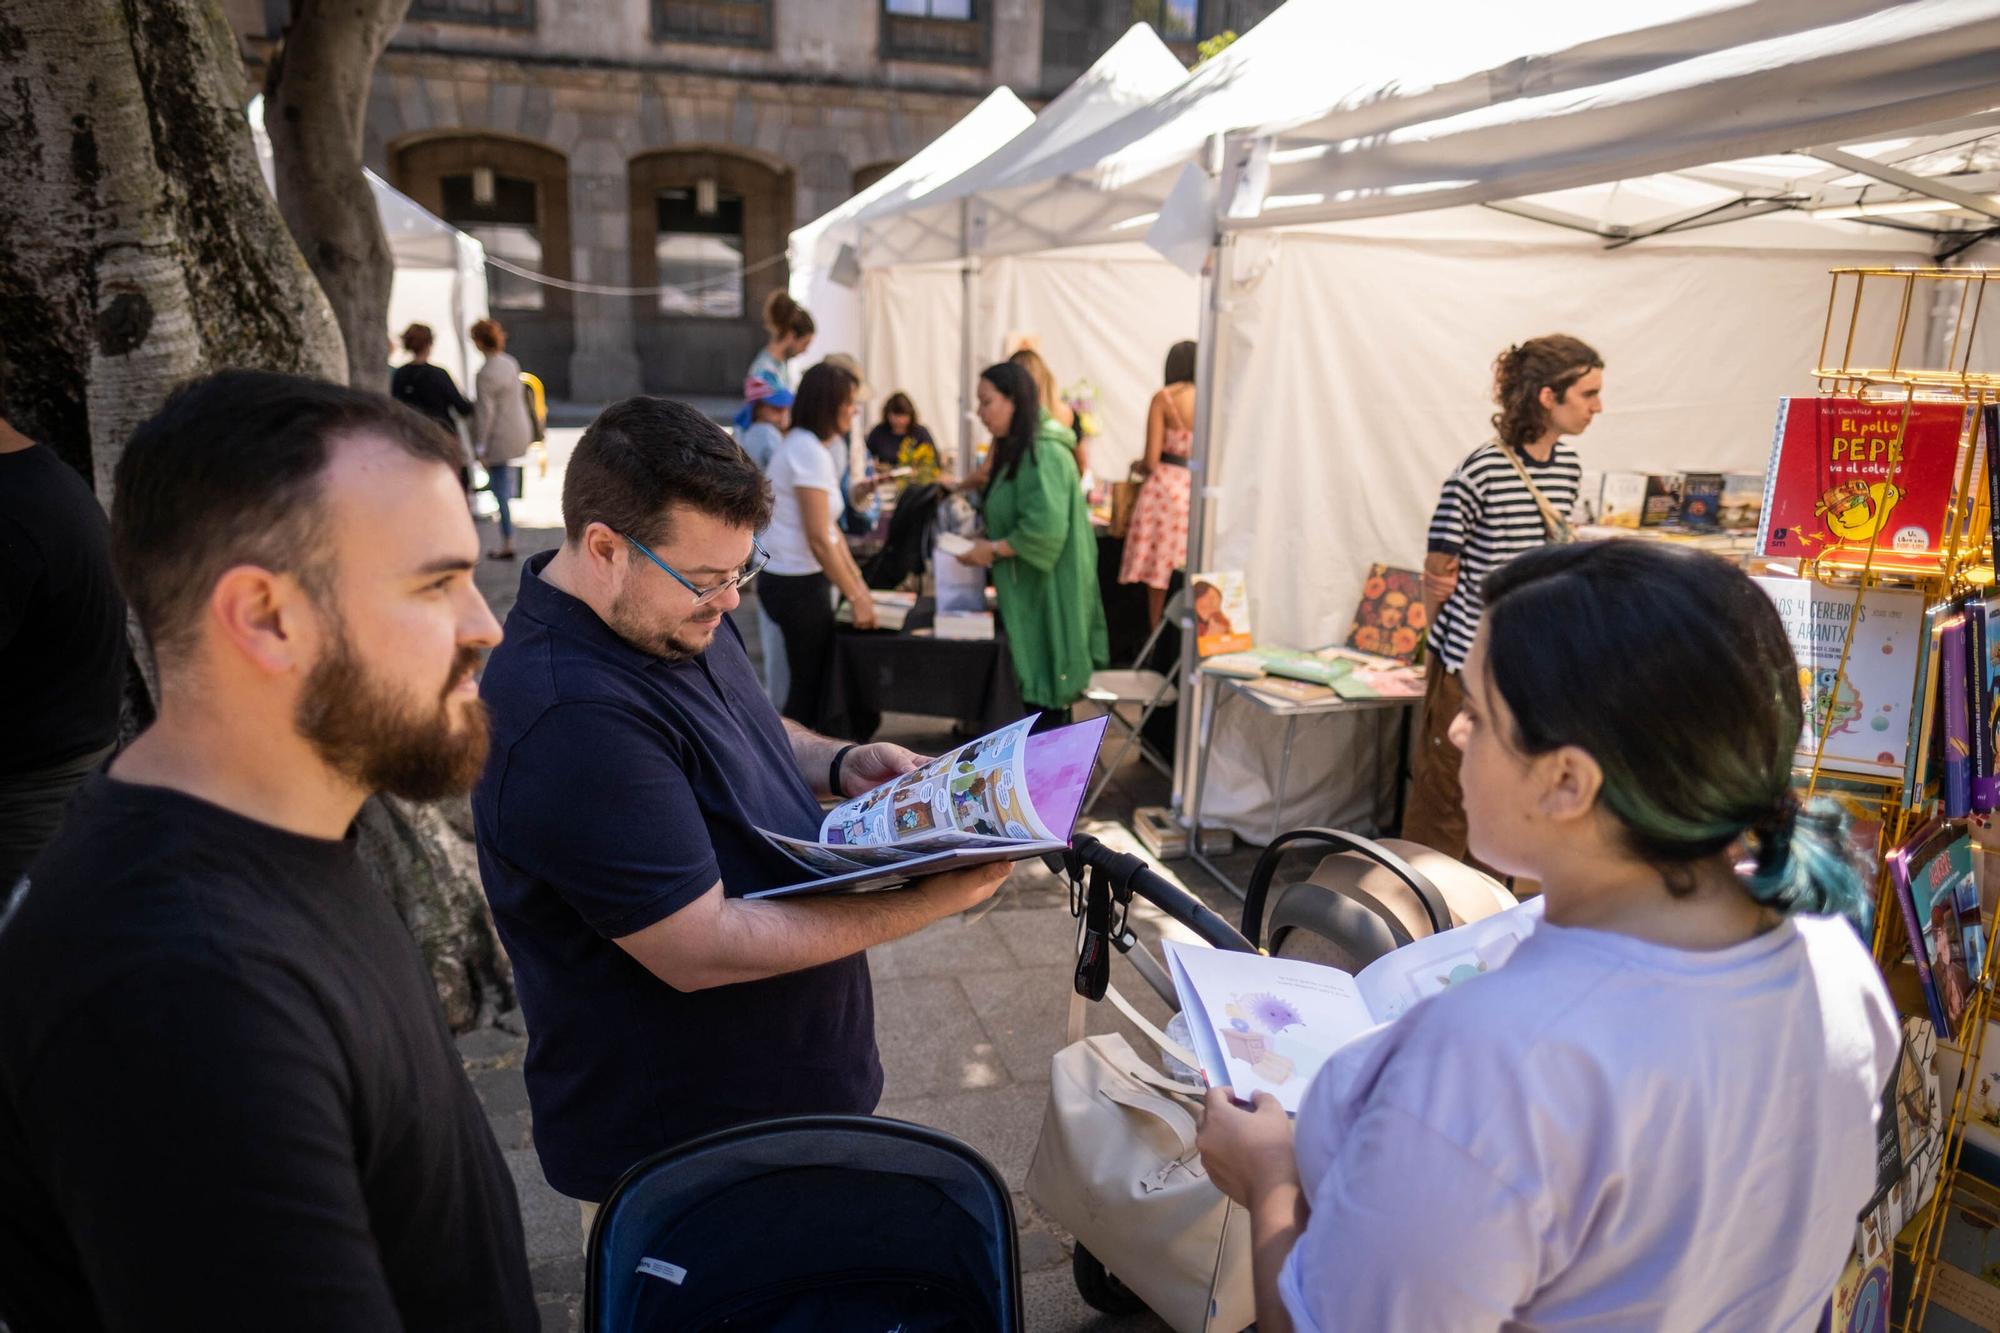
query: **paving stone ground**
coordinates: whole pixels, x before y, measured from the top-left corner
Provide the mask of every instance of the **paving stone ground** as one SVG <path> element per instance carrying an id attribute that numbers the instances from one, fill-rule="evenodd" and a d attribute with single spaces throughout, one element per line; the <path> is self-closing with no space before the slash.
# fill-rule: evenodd
<path id="1" fill-rule="evenodd" d="M 1073 925 L 1065 889 L 1039 862 L 1021 864 L 988 907 L 870 951 L 885 1088 L 878 1113 L 941 1128 L 970 1143 L 993 1163 L 1014 1193 L 1027 1328 L 1037 1333 L 1166 1329 L 1154 1316 L 1102 1316 L 1082 1303 L 1071 1278 L 1071 1237 L 1027 1200 L 1022 1187 L 1048 1096 L 1050 1059 L 1062 1043 L 1073 957 Z M 583 1282 L 577 1209 L 544 1181 L 531 1144 L 531 1121 L 521 1070 L 526 1041 L 517 1012 L 460 1039 L 461 1053 L 519 1188 L 534 1283 L 546 1331 L 564 1333 L 577 1327 Z M 1109 842 L 1140 851 L 1125 822 L 1134 805 L 1164 803 L 1165 785 L 1154 771 L 1134 762 L 1107 793 L 1084 828 Z M 547 527 L 523 528 L 516 540 L 522 554 L 559 545 L 559 469 L 579 431 L 552 430 L 550 478 L 530 477 L 523 517 Z M 890 713 L 877 737 L 932 753 L 951 744 L 947 721 Z M 478 581 L 502 619 L 518 587 L 519 563 L 488 562 L 479 570 Z M 1158 867 L 1234 921 L 1240 908 L 1187 861 Z M 1165 1023 L 1169 1011 L 1122 962 L 1113 980 L 1156 1023 Z M 1141 1052 L 1149 1047 L 1109 1005 L 1097 1004 L 1090 1013 L 1090 1032 L 1125 1031 Z M 1141 904 L 1132 913 L 1136 929 L 1150 944 L 1178 928 Z M 1227 867 L 1242 879 L 1250 858 L 1239 855 Z M 755 654 L 757 635 L 745 635 Z"/>

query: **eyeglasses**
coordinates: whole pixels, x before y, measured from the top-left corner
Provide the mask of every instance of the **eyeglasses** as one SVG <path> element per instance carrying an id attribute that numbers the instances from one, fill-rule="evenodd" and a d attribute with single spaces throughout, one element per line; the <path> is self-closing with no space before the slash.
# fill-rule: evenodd
<path id="1" fill-rule="evenodd" d="M 671 566 L 644 544 L 626 534 L 619 534 L 631 546 L 668 574 L 692 594 L 696 605 L 702 605 L 747 582 L 764 568 L 771 556 L 753 537 L 753 550 L 750 558 L 739 572 L 708 588 L 698 587 Z"/>

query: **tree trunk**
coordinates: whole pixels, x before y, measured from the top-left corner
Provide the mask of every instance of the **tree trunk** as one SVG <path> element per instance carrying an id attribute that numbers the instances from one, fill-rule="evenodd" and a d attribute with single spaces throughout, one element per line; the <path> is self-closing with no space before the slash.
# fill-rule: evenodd
<path id="1" fill-rule="evenodd" d="M 250 141 L 239 57 L 217 0 L 3 0 L 0 11 L 0 414 L 79 468 L 109 507 L 116 462 L 129 435 L 179 381 L 222 367 L 254 367 L 345 380 L 348 359 L 334 315 L 266 189 Z M 454 828 L 446 809 L 376 799 L 363 811 L 361 848 L 421 944 L 455 1027 L 512 1004 L 511 978 L 477 885 L 467 829 Z M 374 327 L 380 344 L 386 319 L 386 275 Z M 379 236 L 369 190 L 354 188 Z"/>
<path id="2" fill-rule="evenodd" d="M 266 127 L 272 143 L 278 203 L 284 218 L 333 309 L 346 346 L 350 383 L 382 392 L 388 382 L 388 305 L 395 266 L 362 165 L 362 137 L 366 104 L 375 62 L 406 14 L 410 0 L 299 0 L 283 41 L 271 63 L 267 82 Z"/>

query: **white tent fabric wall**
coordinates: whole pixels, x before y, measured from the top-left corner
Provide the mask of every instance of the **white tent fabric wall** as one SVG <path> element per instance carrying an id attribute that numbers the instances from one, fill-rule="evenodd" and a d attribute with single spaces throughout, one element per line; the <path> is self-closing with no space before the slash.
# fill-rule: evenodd
<path id="1" fill-rule="evenodd" d="M 1041 353 L 1064 388 L 1085 379 L 1095 388 L 1100 435 L 1091 445 L 1090 465 L 1098 477 L 1120 479 L 1143 452 L 1145 416 L 1152 395 L 1160 386 L 1165 353 L 1174 341 L 1193 337 L 1198 307 L 1197 282 L 1137 245 L 1126 245 L 1007 258 L 983 264 L 973 325 L 975 370 L 1000 360 L 1010 334 L 1033 333 Z M 909 393 L 941 446 L 956 439 L 963 286 L 956 262 L 870 268 L 863 283 L 869 318 L 864 362 L 879 400 L 897 388 Z"/>

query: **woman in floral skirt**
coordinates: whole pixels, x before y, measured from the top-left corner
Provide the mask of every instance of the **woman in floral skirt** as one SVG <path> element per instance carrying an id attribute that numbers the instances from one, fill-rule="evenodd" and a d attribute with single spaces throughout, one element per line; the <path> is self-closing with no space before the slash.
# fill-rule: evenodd
<path id="1" fill-rule="evenodd" d="M 1191 483 L 1188 468 L 1195 400 L 1196 343 L 1182 340 L 1171 348 L 1165 361 L 1164 387 L 1155 394 L 1149 406 L 1144 459 L 1135 468 L 1145 481 L 1131 513 L 1120 574 L 1120 582 L 1146 584 L 1150 627 L 1157 627 L 1162 617 L 1171 576 L 1187 557 Z"/>

